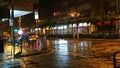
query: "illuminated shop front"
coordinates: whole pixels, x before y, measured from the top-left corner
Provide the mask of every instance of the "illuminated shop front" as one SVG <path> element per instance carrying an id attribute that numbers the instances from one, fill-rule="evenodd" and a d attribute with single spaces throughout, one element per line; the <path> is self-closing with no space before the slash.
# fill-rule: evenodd
<path id="1" fill-rule="evenodd" d="M 50 35 L 54 35 L 54 28 L 52 27 L 50 27 L 49 33 Z"/>
<path id="2" fill-rule="evenodd" d="M 72 34 L 77 34 L 78 33 L 77 24 L 75 24 L 77 23 L 73 24 L 72 29 L 73 29 Z"/>
<path id="3" fill-rule="evenodd" d="M 64 34 L 65 36 L 68 32 L 68 28 L 67 25 L 63 25 L 64 29 L 63 28 Z"/>
<path id="4" fill-rule="evenodd" d="M 61 26 L 62 25 L 58 26 L 58 35 L 62 35 L 62 31 L 60 31 L 64 28 Z"/>
<path id="5" fill-rule="evenodd" d="M 46 27 L 45 30 L 45 34 L 48 35 L 49 35 L 49 27 Z"/>
<path id="6" fill-rule="evenodd" d="M 45 30 L 45 34 L 50 35 L 67 35 L 80 34 L 84 34 L 82 35 L 86 34 L 84 35 L 89 34 L 93 31 L 93 29 L 95 28 L 91 27 L 91 23 L 89 22 L 90 23 L 84 22 L 82 23 L 76 23 L 64 25 L 57 25 L 53 27 L 46 27 Z"/>
<path id="7" fill-rule="evenodd" d="M 69 32 L 67 32 L 68 30 L 67 29 L 67 25 L 60 25 L 62 26 L 58 26 L 59 35 L 65 35 Z"/>
<path id="8" fill-rule="evenodd" d="M 107 20 L 109 21 L 99 22 L 97 22 L 97 33 L 100 34 L 108 35 L 117 34 L 116 31 L 117 33 L 117 26 L 116 28 L 117 21 L 115 20 L 111 21 Z"/>
<path id="9" fill-rule="evenodd" d="M 79 23 L 78 26 L 78 34 L 90 34 L 91 32 L 90 31 L 90 27 L 91 23 L 83 22 L 85 23 Z"/>
<path id="10" fill-rule="evenodd" d="M 64 35 L 68 33 L 67 30 L 68 32 L 67 27 L 67 25 L 61 25 L 59 26 L 55 26 L 54 29 L 54 34 L 52 35 Z"/>
<path id="11" fill-rule="evenodd" d="M 72 24 L 68 24 L 68 33 L 69 35 L 72 34 Z"/>
<path id="12" fill-rule="evenodd" d="M 58 33 L 58 26 L 55 26 L 54 29 L 54 35 L 57 35 Z"/>

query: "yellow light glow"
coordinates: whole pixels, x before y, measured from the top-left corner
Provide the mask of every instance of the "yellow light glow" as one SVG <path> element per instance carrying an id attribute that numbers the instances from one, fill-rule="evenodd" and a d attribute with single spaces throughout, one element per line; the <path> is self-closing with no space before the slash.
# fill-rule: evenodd
<path id="1" fill-rule="evenodd" d="M 69 12 L 68 15 L 72 16 L 70 17 L 80 16 L 80 13 L 76 12 Z"/>
<path id="2" fill-rule="evenodd" d="M 49 30 L 49 27 L 44 28 L 47 30 Z"/>

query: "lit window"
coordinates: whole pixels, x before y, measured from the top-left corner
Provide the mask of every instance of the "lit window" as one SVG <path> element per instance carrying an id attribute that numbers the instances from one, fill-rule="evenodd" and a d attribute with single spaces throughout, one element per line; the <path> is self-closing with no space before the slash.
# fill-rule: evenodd
<path id="1" fill-rule="evenodd" d="M 77 27 L 77 24 L 73 24 L 73 27 Z"/>
<path id="2" fill-rule="evenodd" d="M 64 25 L 64 29 L 67 29 L 67 25 Z"/>
<path id="3" fill-rule="evenodd" d="M 85 22 L 84 21 L 83 26 L 87 26 L 87 22 Z"/>
<path id="4" fill-rule="evenodd" d="M 82 22 L 81 24 L 80 22 L 78 26 L 79 27 L 83 26 Z"/>
<path id="5" fill-rule="evenodd" d="M 72 24 L 69 24 L 69 27 L 72 27 Z"/>
<path id="6" fill-rule="evenodd" d="M 57 25 L 56 27 L 55 25 L 54 29 L 58 29 Z"/>

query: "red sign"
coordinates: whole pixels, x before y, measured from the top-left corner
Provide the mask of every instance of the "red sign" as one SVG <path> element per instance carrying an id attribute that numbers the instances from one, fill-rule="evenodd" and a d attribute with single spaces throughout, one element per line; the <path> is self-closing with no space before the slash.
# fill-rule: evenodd
<path id="1" fill-rule="evenodd" d="M 102 26 L 102 22 L 97 22 L 98 27 L 99 26 Z"/>
<path id="2" fill-rule="evenodd" d="M 109 21 L 105 21 L 104 24 L 106 25 L 110 25 L 112 23 Z"/>

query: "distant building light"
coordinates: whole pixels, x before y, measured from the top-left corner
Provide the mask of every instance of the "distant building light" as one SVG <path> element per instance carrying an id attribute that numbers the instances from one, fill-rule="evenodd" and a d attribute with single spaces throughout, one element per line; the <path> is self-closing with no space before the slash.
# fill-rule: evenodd
<path id="1" fill-rule="evenodd" d="M 40 28 L 35 28 L 35 31 L 38 31 L 39 29 Z"/>
<path id="2" fill-rule="evenodd" d="M 5 21 L 5 19 L 2 19 L 2 21 Z"/>
<path id="3" fill-rule="evenodd" d="M 62 29 L 62 27 L 60 26 L 58 26 L 58 29 Z"/>
<path id="4" fill-rule="evenodd" d="M 3 18 L 2 21 L 4 21 L 9 20 L 7 18 Z"/>
<path id="5" fill-rule="evenodd" d="M 55 26 L 54 29 L 58 29 L 58 26 Z"/>
<path id="6" fill-rule="evenodd" d="M 41 30 L 41 28 L 38 29 Z"/>
<path id="7" fill-rule="evenodd" d="M 60 12 L 54 12 L 53 15 L 56 16 L 60 15 Z"/>
<path id="8" fill-rule="evenodd" d="M 64 25 L 64 29 L 67 29 L 67 25 Z"/>

